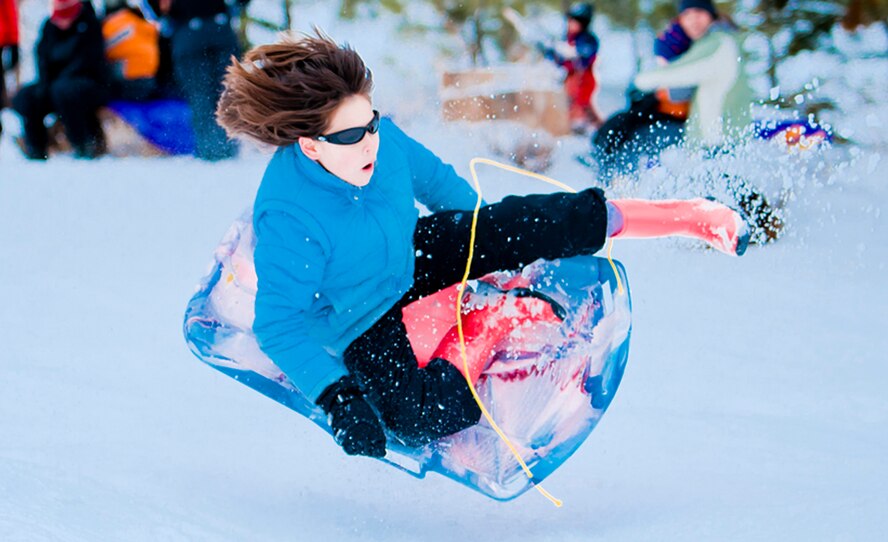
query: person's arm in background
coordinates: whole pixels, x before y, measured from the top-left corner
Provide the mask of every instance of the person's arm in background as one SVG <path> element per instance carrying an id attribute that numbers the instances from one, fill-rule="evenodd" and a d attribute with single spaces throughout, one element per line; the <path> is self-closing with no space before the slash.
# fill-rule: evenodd
<path id="1" fill-rule="evenodd" d="M 694 42 L 690 49 L 679 58 L 670 64 L 638 74 L 633 82 L 641 90 L 651 90 L 661 87 L 674 88 L 679 87 L 696 87 L 708 81 L 727 76 L 736 71 L 737 57 L 736 45 L 730 37 L 719 33 Z"/>
<path id="2" fill-rule="evenodd" d="M 653 49 L 657 66 L 663 67 L 677 60 L 689 50 L 693 42 L 680 25 L 677 20 L 673 20 L 667 28 L 657 36 L 654 42 Z M 658 90 L 658 97 L 668 100 L 673 103 L 688 102 L 693 98 L 695 87 L 668 88 L 664 87 Z"/>
<path id="3" fill-rule="evenodd" d="M 566 41 L 560 41 L 549 44 L 538 40 L 535 44 L 537 51 L 546 59 L 567 70 L 569 74 L 574 72 L 574 61 L 577 57 L 577 48 Z"/>
<path id="4" fill-rule="evenodd" d="M 258 281 L 253 330 L 262 349 L 304 395 L 314 402 L 325 388 L 346 374 L 344 367 L 325 348 L 309 337 L 309 311 L 322 281 L 327 255 L 326 242 L 314 229 L 283 212 L 269 211 L 261 214 L 255 221 L 257 239 L 254 258 Z"/>

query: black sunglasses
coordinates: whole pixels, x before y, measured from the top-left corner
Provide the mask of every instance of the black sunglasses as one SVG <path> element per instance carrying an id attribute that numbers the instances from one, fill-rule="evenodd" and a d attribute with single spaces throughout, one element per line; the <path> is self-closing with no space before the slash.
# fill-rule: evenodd
<path id="1" fill-rule="evenodd" d="M 378 111 L 373 110 L 373 117 L 369 124 L 365 126 L 352 128 L 325 135 L 318 136 L 316 139 L 319 141 L 327 142 L 338 145 L 350 145 L 358 143 L 364 138 L 366 133 L 375 134 L 379 129 L 380 116 Z"/>

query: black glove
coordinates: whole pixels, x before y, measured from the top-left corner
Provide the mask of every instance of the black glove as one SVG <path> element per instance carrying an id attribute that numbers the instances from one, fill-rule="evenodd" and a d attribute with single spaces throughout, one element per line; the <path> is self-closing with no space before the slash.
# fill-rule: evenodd
<path id="1" fill-rule="evenodd" d="M 350 455 L 359 455 L 380 458 L 386 455 L 386 438 L 381 422 L 372 408 L 366 400 L 364 394 L 352 376 L 345 376 L 324 390 L 316 402 L 328 416 L 335 441 Z"/>
<path id="2" fill-rule="evenodd" d="M 19 46 L 17 45 L 9 45 L 5 47 L 5 70 L 13 70 L 18 66 L 20 53 Z"/>

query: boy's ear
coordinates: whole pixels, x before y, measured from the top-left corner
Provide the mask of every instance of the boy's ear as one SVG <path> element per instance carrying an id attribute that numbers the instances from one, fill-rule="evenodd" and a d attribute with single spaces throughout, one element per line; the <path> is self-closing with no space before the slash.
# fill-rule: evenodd
<path id="1" fill-rule="evenodd" d="M 320 159 L 320 154 L 318 146 L 319 142 L 313 139 L 306 137 L 298 137 L 298 143 L 303 153 L 309 158 L 316 161 Z"/>

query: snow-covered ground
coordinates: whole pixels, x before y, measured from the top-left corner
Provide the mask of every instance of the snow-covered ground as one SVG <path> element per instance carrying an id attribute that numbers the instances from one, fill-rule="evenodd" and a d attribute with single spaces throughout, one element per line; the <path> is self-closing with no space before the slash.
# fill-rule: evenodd
<path id="1" fill-rule="evenodd" d="M 188 159 L 104 159 L 87 163 L 60 156 L 44 164 L 26 163 L 5 134 L 0 152 L 0 541 L 192 540 L 453 540 L 497 537 L 506 540 L 883 540 L 888 538 L 888 333 L 888 287 L 888 231 L 882 210 L 888 206 L 883 138 L 772 166 L 794 191 L 787 237 L 736 260 L 677 241 L 618 241 L 614 254 L 627 266 L 634 299 L 634 327 L 627 374 L 607 415 L 583 447 L 543 484 L 566 504 L 559 510 L 532 491 L 509 503 L 496 503 L 434 474 L 420 482 L 373 460 L 348 457 L 312 423 L 198 362 L 186 348 L 180 332 L 183 309 L 226 227 L 251 202 L 267 157 L 250 149 L 234 163 L 207 164 Z M 471 125 L 444 125 L 424 104 L 421 92 L 434 92 L 435 76 L 418 60 L 392 61 L 390 42 L 331 19 L 317 21 L 337 36 L 346 34 L 375 69 L 378 104 L 466 176 L 468 159 L 484 147 L 483 133 Z M 573 159 L 585 143 L 568 137 L 560 142 L 550 174 L 581 189 L 594 181 Z M 487 200 L 548 188 L 493 173 L 481 173 Z M 850 129 L 868 130 L 885 118 L 884 105 L 848 101 Z M 656 193 L 654 187 L 622 187 L 617 192 Z M 17 120 L 5 111 L 6 131 L 13 132 Z M 385 34 L 390 22 L 365 23 Z"/>

